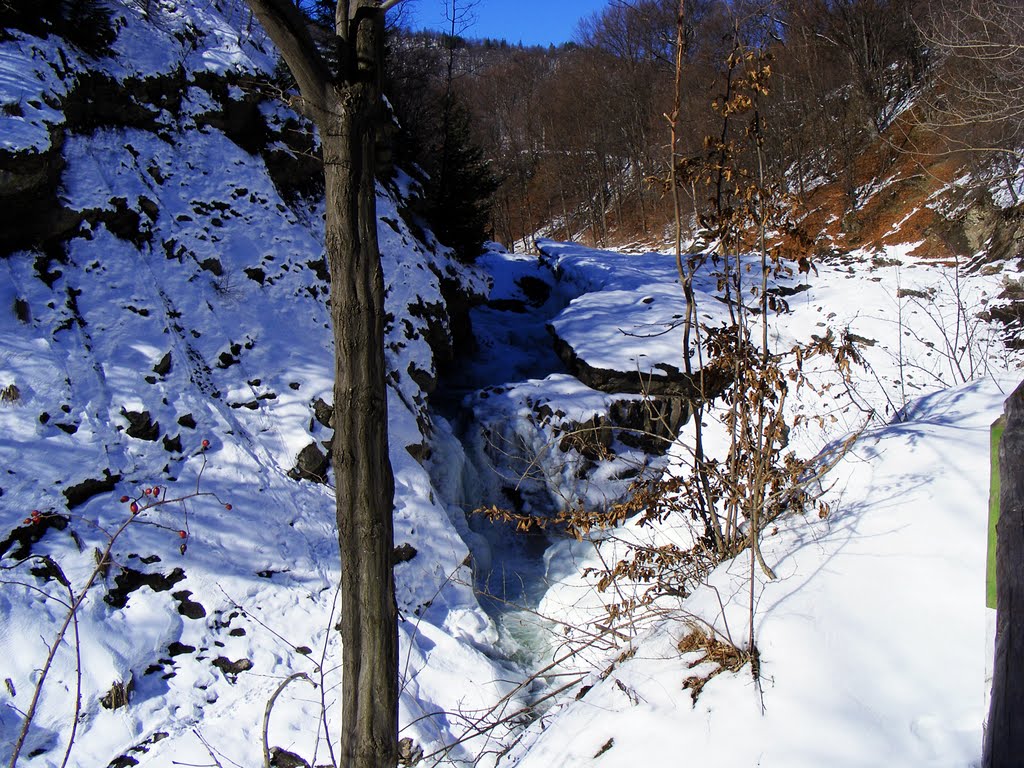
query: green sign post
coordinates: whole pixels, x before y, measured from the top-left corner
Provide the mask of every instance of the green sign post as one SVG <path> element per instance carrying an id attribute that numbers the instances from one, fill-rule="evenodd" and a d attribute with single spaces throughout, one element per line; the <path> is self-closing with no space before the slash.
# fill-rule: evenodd
<path id="1" fill-rule="evenodd" d="M 1000 497 L 999 446 L 1005 427 L 1005 417 L 1001 416 L 991 425 L 990 440 L 990 452 L 991 462 L 988 531 L 986 595 L 986 607 L 994 611 L 997 606 L 996 575 L 996 528 L 999 517 Z"/>

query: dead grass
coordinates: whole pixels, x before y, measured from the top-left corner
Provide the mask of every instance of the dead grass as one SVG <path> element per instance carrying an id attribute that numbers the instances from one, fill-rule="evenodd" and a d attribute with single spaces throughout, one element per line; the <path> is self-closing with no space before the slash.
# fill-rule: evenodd
<path id="1" fill-rule="evenodd" d="M 676 647 L 682 654 L 697 653 L 698 657 L 687 665 L 691 669 L 707 663 L 715 664 L 714 668 L 702 675 L 692 675 L 684 680 L 682 688 L 690 691 L 694 705 L 706 684 L 715 677 L 724 672 L 737 672 L 749 662 L 753 662 L 757 655 L 747 650 L 740 649 L 732 643 L 722 639 L 704 627 L 691 625 L 689 632 L 680 639 Z"/>
<path id="2" fill-rule="evenodd" d="M 12 383 L 0 388 L 0 404 L 13 404 L 18 402 L 21 398 L 21 392 L 15 384 Z"/>

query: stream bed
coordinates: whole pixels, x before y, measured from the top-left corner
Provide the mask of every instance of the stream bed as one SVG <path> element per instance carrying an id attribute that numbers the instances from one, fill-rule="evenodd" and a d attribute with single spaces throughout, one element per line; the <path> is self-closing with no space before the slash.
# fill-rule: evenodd
<path id="1" fill-rule="evenodd" d="M 620 501 L 635 476 L 651 466 L 652 458 L 641 447 L 624 445 L 608 436 L 607 446 L 578 441 L 577 432 L 588 434 L 623 400 L 623 396 L 593 390 L 568 373 L 555 348 L 548 326 L 575 298 L 543 260 L 529 255 L 489 252 L 478 262 L 493 278 L 489 302 L 471 311 L 475 350 L 455 363 L 431 398 L 434 434 L 429 465 L 434 486 L 446 503 L 453 522 L 471 549 L 475 587 L 481 604 L 496 623 L 500 637 L 498 653 L 530 668 L 557 643 L 552 623 L 535 612 L 550 584 L 551 562 L 558 533 L 520 532 L 513 523 L 494 521 L 476 510 L 494 507 L 535 516 L 549 516 L 580 500 L 591 508 Z"/>

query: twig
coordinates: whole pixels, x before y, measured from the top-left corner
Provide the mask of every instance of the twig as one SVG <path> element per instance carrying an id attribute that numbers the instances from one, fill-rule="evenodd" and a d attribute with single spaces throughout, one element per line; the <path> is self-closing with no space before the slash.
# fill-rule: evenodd
<path id="1" fill-rule="evenodd" d="M 77 612 L 72 610 L 75 649 L 76 671 L 75 705 L 70 736 L 60 768 L 66 768 L 75 740 L 82 704 L 82 673 L 81 642 Z M 74 594 L 69 582 L 67 586 L 69 597 L 69 601 L 74 604 Z"/>
<path id="2" fill-rule="evenodd" d="M 267 703 L 263 720 L 262 735 L 264 762 L 264 768 L 271 768 L 271 758 L 268 737 L 269 723 L 273 705 L 286 686 L 298 679 L 304 679 L 316 688 L 316 685 L 306 674 L 301 672 L 290 675 L 282 681 L 271 696 Z"/>

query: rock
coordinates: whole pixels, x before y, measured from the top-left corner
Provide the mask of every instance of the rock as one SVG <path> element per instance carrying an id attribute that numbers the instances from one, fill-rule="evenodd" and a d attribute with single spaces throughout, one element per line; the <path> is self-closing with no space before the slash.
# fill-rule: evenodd
<path id="1" fill-rule="evenodd" d="M 182 83 L 180 76 L 170 75 L 155 75 L 145 78 L 126 78 L 120 81 L 109 75 L 96 71 L 83 71 L 78 74 L 76 86 L 68 95 L 63 106 L 68 130 L 78 133 L 89 135 L 101 128 L 117 127 L 132 127 L 156 133 L 159 128 L 158 120 L 161 107 L 178 107 L 168 102 L 174 98 L 172 94 L 180 95 Z"/>
<path id="2" fill-rule="evenodd" d="M 310 768 L 309 763 L 294 753 L 278 747 L 271 748 L 271 757 L 269 765 L 273 768 Z"/>
<path id="3" fill-rule="evenodd" d="M 140 248 L 152 238 L 152 229 L 148 221 L 144 224 L 139 213 L 130 207 L 126 198 L 122 197 L 114 197 L 109 200 L 109 205 L 114 209 L 104 208 L 90 208 L 83 211 L 82 215 L 93 230 L 101 224 L 110 232 L 120 239 L 130 242 Z"/>
<path id="4" fill-rule="evenodd" d="M 422 463 L 431 457 L 432 453 L 429 445 L 425 442 L 411 444 L 406 446 L 406 450 L 417 462 Z"/>
<path id="5" fill-rule="evenodd" d="M 399 753 L 398 760 L 400 766 L 415 766 L 421 761 L 424 755 L 423 748 L 409 737 L 404 737 L 399 742 Z"/>
<path id="6" fill-rule="evenodd" d="M 333 421 L 334 411 L 333 406 L 329 404 L 321 398 L 317 397 L 312 404 L 314 417 L 318 423 L 325 427 L 333 429 Z"/>
<path id="7" fill-rule="evenodd" d="M 27 523 L 11 530 L 8 536 L 0 542 L 0 557 L 4 556 L 12 546 L 17 545 L 17 549 L 13 550 L 10 556 L 14 559 L 20 561 L 29 557 L 32 553 L 32 547 L 41 540 L 47 531 L 52 528 L 62 531 L 66 529 L 70 518 L 57 514 L 51 513 L 42 515 L 38 522 Z"/>
<path id="8" fill-rule="evenodd" d="M 178 613 L 192 620 L 198 620 L 204 618 L 207 614 L 203 605 L 195 601 L 191 600 L 191 591 L 185 590 L 172 593 L 172 597 L 179 602 Z"/>
<path id="9" fill-rule="evenodd" d="M 130 593 L 146 585 L 155 592 L 167 591 L 186 577 L 182 568 L 174 568 L 170 574 L 156 573 L 146 573 L 125 567 L 123 567 L 115 578 L 115 588 L 109 591 L 103 598 L 106 603 L 112 607 L 120 609 L 126 607 Z"/>
<path id="10" fill-rule="evenodd" d="M 397 565 L 398 564 L 408 562 L 414 558 L 418 554 L 418 550 L 409 543 L 404 543 L 394 548 L 393 555 L 393 564 Z"/>
<path id="11" fill-rule="evenodd" d="M 114 490 L 115 484 L 121 481 L 121 474 L 111 475 L 109 470 L 104 470 L 104 479 L 87 479 L 75 485 L 64 489 L 63 494 L 66 499 L 66 505 L 69 510 L 76 508 L 91 498 L 102 493 L 108 493 Z"/>
<path id="12" fill-rule="evenodd" d="M 608 457 L 609 450 L 612 443 L 613 433 L 606 417 L 596 415 L 587 421 L 582 423 L 568 422 L 568 430 L 564 427 L 559 429 L 565 433 L 559 443 L 559 449 L 563 452 L 575 450 L 586 458 L 596 460 Z"/>
<path id="13" fill-rule="evenodd" d="M 250 267 L 243 270 L 247 277 L 261 285 L 265 285 L 266 275 L 265 270 L 258 267 Z"/>
<path id="14" fill-rule="evenodd" d="M 618 437 L 623 444 L 643 450 L 648 453 L 659 455 L 664 453 L 672 442 L 678 435 L 680 428 L 688 421 L 690 413 L 685 399 L 677 397 L 665 397 L 640 400 L 620 400 L 612 403 L 609 413 L 609 420 L 613 426 L 619 428 Z"/>
<path id="15" fill-rule="evenodd" d="M 663 364 L 656 366 L 660 371 L 645 371 L 642 376 L 636 371 L 626 372 L 594 367 L 579 357 L 569 343 L 560 337 L 552 326 L 548 324 L 547 329 L 553 338 L 554 349 L 570 373 L 592 389 L 615 394 L 625 393 L 688 398 L 697 399 L 700 393 L 698 377 L 685 374 L 672 366 Z M 706 371 L 704 399 L 710 399 L 722 393 L 727 382 L 721 373 Z"/>
<path id="16" fill-rule="evenodd" d="M 461 355 L 469 352 L 474 348 L 475 340 L 472 329 L 471 312 L 473 308 L 486 302 L 485 296 L 470 292 L 463 288 L 459 281 L 440 275 L 440 287 L 448 316 L 452 342 L 450 354 L 446 357 L 441 355 L 435 350 L 435 366 L 442 368 L 450 364 Z"/>
<path id="17" fill-rule="evenodd" d="M 424 393 L 428 395 L 432 393 L 436 390 L 438 383 L 437 378 L 429 371 L 423 370 L 417 367 L 414 361 L 409 363 L 407 370 L 408 374 Z"/>
<path id="18" fill-rule="evenodd" d="M 241 672 L 249 670 L 253 667 L 253 662 L 246 658 L 232 661 L 226 657 L 221 656 L 215 659 L 211 664 L 222 671 L 229 682 L 234 683 Z"/>
<path id="19" fill-rule="evenodd" d="M 453 359 L 453 340 L 450 330 L 449 314 L 444 304 L 437 302 L 429 302 L 419 299 L 416 303 L 410 304 L 408 309 L 411 316 L 424 321 L 423 335 L 434 354 L 435 359 L 443 361 Z"/>
<path id="20" fill-rule="evenodd" d="M 527 299 L 531 306 L 535 307 L 539 307 L 546 303 L 551 294 L 552 286 L 547 282 L 539 278 L 529 275 L 525 275 L 515 281 L 516 285 Z"/>
<path id="21" fill-rule="evenodd" d="M 563 421 L 557 425 L 557 434 L 562 435 L 558 448 L 564 452 L 574 450 L 592 461 L 609 458 L 615 440 L 651 455 L 661 455 L 666 451 L 689 418 L 689 409 L 685 399 L 677 397 L 652 397 L 642 399 L 632 398 L 613 401 L 606 414 L 597 414 L 585 422 Z M 542 419 L 550 420 L 555 415 L 546 404 L 534 409 Z"/>
<path id="22" fill-rule="evenodd" d="M 308 480 L 319 483 L 326 483 L 329 463 L 327 457 L 314 442 L 306 446 L 298 455 L 295 467 L 288 472 L 289 477 L 296 480 Z"/>
<path id="23" fill-rule="evenodd" d="M 199 266 L 203 269 L 210 272 L 216 276 L 219 277 L 223 276 L 224 272 L 223 266 L 219 259 L 213 257 L 209 257 L 200 262 L 199 261 Z"/>
<path id="24" fill-rule="evenodd" d="M 14 152 L 0 149 L 0 255 L 64 238 L 77 228 L 82 218 L 81 214 L 64 208 L 60 203 L 58 191 L 65 164 L 62 152 L 64 141 L 64 127 L 53 125 L 50 129 L 50 147 L 44 151 L 28 151 Z"/>
<path id="25" fill-rule="evenodd" d="M 221 131 L 237 145 L 250 154 L 256 154 L 266 146 L 268 138 L 266 123 L 256 100 L 237 100 L 225 98 L 219 111 L 211 112 L 195 116 L 197 125 L 208 125 Z"/>
<path id="26" fill-rule="evenodd" d="M 174 657 L 195 652 L 196 648 L 193 646 L 182 643 L 179 641 L 172 641 L 168 646 L 168 655 L 173 658 Z"/>
<path id="27" fill-rule="evenodd" d="M 121 413 L 129 422 L 129 426 L 126 431 L 129 436 L 138 439 L 150 441 L 156 441 L 160 434 L 159 423 L 152 421 L 152 417 L 150 411 L 133 412 L 122 408 Z"/>
<path id="28" fill-rule="evenodd" d="M 165 376 L 172 370 L 172 362 L 171 353 L 169 350 L 153 368 L 153 372 L 160 376 Z"/>
<path id="29" fill-rule="evenodd" d="M 12 383 L 0 388 L 0 404 L 13 404 L 18 402 L 21 398 L 21 393 L 19 388 L 14 384 Z"/>
<path id="30" fill-rule="evenodd" d="M 25 299 L 19 297 L 15 299 L 13 306 L 13 310 L 16 317 L 21 323 L 28 324 L 31 320 L 31 312 L 29 304 Z"/>

